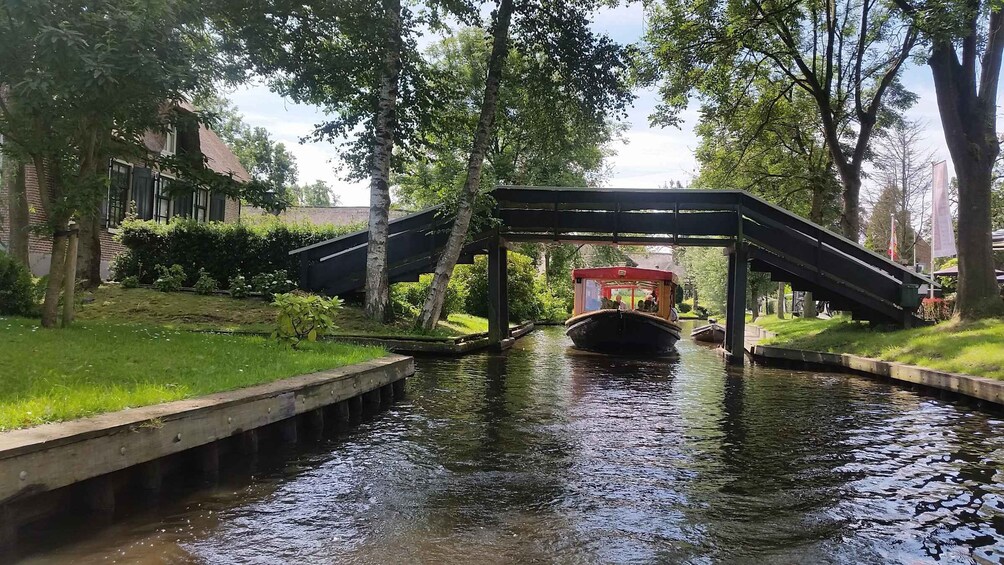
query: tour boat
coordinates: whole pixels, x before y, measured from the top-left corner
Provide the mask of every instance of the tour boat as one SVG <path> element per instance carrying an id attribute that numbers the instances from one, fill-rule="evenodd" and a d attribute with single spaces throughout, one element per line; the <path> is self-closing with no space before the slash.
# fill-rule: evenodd
<path id="1" fill-rule="evenodd" d="M 671 271 L 625 267 L 578 268 L 573 271 L 575 287 L 573 316 L 565 322 L 566 332 L 577 349 L 601 353 L 622 354 L 656 354 L 672 352 L 681 335 L 681 328 L 675 322 L 676 313 L 672 306 L 676 297 L 678 278 Z"/>
<path id="2" fill-rule="evenodd" d="M 695 328 L 691 333 L 691 337 L 696 341 L 710 343 L 723 343 L 725 336 L 725 327 L 717 323 L 716 319 L 708 319 L 709 324 Z"/>

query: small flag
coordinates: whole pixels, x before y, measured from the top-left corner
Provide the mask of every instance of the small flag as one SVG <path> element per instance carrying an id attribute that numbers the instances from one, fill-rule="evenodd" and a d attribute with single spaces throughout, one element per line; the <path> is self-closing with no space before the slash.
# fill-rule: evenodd
<path id="1" fill-rule="evenodd" d="M 943 161 L 933 165 L 933 183 L 932 226 L 932 258 L 953 256 L 957 253 L 954 236 L 951 213 L 948 200 L 947 169 L 947 162 Z"/>

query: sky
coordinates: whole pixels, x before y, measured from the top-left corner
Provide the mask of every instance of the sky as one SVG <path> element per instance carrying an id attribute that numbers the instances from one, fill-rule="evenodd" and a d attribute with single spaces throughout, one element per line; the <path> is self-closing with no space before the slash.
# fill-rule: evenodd
<path id="1" fill-rule="evenodd" d="M 606 185 L 616 188 L 655 188 L 669 181 L 680 181 L 685 186 L 698 173 L 694 153 L 699 141 L 693 130 L 698 118 L 695 104 L 685 111 L 681 128 L 659 128 L 649 126 L 649 116 L 658 103 L 658 94 L 653 88 L 636 90 L 637 98 L 625 121 L 629 126 L 624 135 L 624 143 L 615 145 L 616 155 L 610 159 L 612 171 Z M 263 84 L 243 86 L 226 94 L 243 114 L 247 123 L 265 128 L 296 156 L 300 183 L 327 180 L 339 197 L 341 205 L 368 206 L 368 185 L 364 182 L 353 183 L 342 180 L 335 169 L 339 158 L 339 146 L 327 142 L 299 143 L 326 117 L 319 108 L 294 104 L 271 92 Z M 949 159 L 950 176 L 953 172 L 940 123 L 930 71 L 926 66 L 910 65 L 900 77 L 904 85 L 919 97 L 915 106 L 906 112 L 907 117 L 924 123 L 925 145 L 940 159 Z M 621 43 L 635 43 L 641 38 L 645 26 L 642 7 L 638 2 L 625 6 L 604 10 L 594 18 L 594 28 Z"/>

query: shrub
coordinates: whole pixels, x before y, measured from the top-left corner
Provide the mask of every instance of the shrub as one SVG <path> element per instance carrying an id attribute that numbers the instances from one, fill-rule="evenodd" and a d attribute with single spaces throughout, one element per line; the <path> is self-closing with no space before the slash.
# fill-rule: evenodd
<path id="1" fill-rule="evenodd" d="M 273 272 L 260 274 L 253 277 L 251 285 L 255 291 L 259 292 L 267 299 L 279 294 L 288 293 L 297 287 L 292 281 L 288 279 L 287 270 L 280 269 Z"/>
<path id="2" fill-rule="evenodd" d="M 426 299 L 433 279 L 433 274 L 423 274 L 417 283 L 399 283 L 392 285 L 391 294 L 392 303 L 397 302 L 395 307 L 395 315 L 415 318 L 419 315 Z M 455 276 L 452 277 L 448 286 L 441 314 L 443 318 L 453 313 L 464 311 L 464 289 Z"/>
<path id="3" fill-rule="evenodd" d="M 337 310 L 341 307 L 341 302 L 337 297 L 328 299 L 315 295 L 298 292 L 276 294 L 273 303 L 278 309 L 276 328 L 272 334 L 272 338 L 297 348 L 302 341 L 315 341 L 336 327 L 334 321 Z"/>
<path id="4" fill-rule="evenodd" d="M 0 314 L 29 316 L 35 314 L 37 309 L 37 302 L 35 298 L 35 288 L 28 268 L 5 253 L 0 252 Z"/>
<path id="5" fill-rule="evenodd" d="M 157 279 L 153 282 L 155 288 L 163 292 L 175 292 L 181 289 L 186 277 L 185 272 L 182 265 L 174 264 L 169 267 L 165 267 L 157 264 L 156 269 L 159 275 Z"/>
<path id="6" fill-rule="evenodd" d="M 218 282 L 207 273 L 204 269 L 200 269 L 199 277 L 194 286 L 194 289 L 197 294 L 204 295 L 210 295 L 214 293 L 218 290 L 219 286 Z"/>
<path id="7" fill-rule="evenodd" d="M 137 288 L 139 285 L 139 278 L 135 276 L 126 276 L 121 279 L 121 284 L 122 288 L 128 289 Z"/>
<path id="8" fill-rule="evenodd" d="M 120 280 L 126 276 L 138 276 L 143 283 L 151 283 L 157 274 L 150 270 L 153 265 L 179 264 L 193 277 L 184 283 L 193 284 L 201 268 L 218 281 L 226 281 L 240 274 L 250 277 L 283 269 L 290 273 L 299 272 L 299 258 L 288 254 L 291 250 L 334 238 L 358 230 L 361 226 L 315 226 L 308 224 L 290 224 L 271 217 L 263 220 L 246 220 L 239 223 L 201 223 L 190 220 L 176 220 L 166 225 L 150 221 L 129 220 L 123 223 L 118 239 L 128 250 L 115 258 L 113 269 L 115 279 Z"/>
<path id="9" fill-rule="evenodd" d="M 677 307 L 680 314 L 682 314 L 689 313 L 692 309 L 691 305 L 685 302 L 681 302 Z"/>
<path id="10" fill-rule="evenodd" d="M 709 317 L 709 311 L 704 307 L 699 305 L 697 308 L 693 309 L 694 312 L 698 318 L 705 319 Z"/>
<path id="11" fill-rule="evenodd" d="M 239 299 L 243 299 L 248 297 L 251 291 L 251 285 L 247 283 L 246 278 L 242 275 L 233 276 L 229 281 L 229 291 L 232 298 Z"/>
<path id="12" fill-rule="evenodd" d="M 954 309 L 954 300 L 950 300 L 942 298 L 924 298 L 921 305 L 920 312 L 923 319 L 933 321 L 942 321 L 951 319 Z"/>
<path id="13" fill-rule="evenodd" d="M 507 269 L 509 308 L 510 320 L 515 321 L 535 320 L 540 319 L 543 308 L 542 301 L 536 291 L 536 270 L 530 257 L 516 253 L 508 253 Z M 478 256 L 472 265 L 458 265 L 453 274 L 464 298 L 464 311 L 473 315 L 488 316 L 487 263 L 487 256 Z"/>

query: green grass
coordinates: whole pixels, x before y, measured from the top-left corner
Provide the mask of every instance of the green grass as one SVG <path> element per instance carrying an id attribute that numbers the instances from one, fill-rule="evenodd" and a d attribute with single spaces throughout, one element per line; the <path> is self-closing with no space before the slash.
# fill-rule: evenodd
<path id="1" fill-rule="evenodd" d="M 138 323 L 176 329 L 271 332 L 276 313 L 270 304 L 257 299 L 236 300 L 225 296 L 203 296 L 190 293 L 165 293 L 148 289 L 124 289 L 116 285 L 105 285 L 92 292 L 94 301 L 79 306 L 77 319 Z M 487 331 L 487 319 L 463 314 L 452 314 L 431 332 L 418 330 L 411 319 L 397 320 L 389 324 L 381 324 L 365 318 L 362 308 L 345 304 L 337 316 L 335 335 L 365 335 L 395 337 L 425 336 L 446 338 Z"/>
<path id="2" fill-rule="evenodd" d="M 778 335 L 774 338 L 760 342 L 783 347 L 837 353 L 846 353 L 921 366 L 933 369 L 1000 379 L 1004 379 L 1004 319 L 990 319 L 972 323 L 946 322 L 936 325 L 906 330 L 871 329 L 868 325 L 840 317 L 829 320 L 808 320 L 796 319 L 780 320 L 773 316 L 762 316 L 754 323 Z"/>
<path id="3" fill-rule="evenodd" d="M 225 391 L 373 359 L 385 354 L 383 349 L 336 343 L 310 343 L 297 351 L 260 337 L 198 333 L 149 325 L 119 324 L 98 320 L 82 320 L 69 329 L 42 330 L 36 320 L 0 317 L 0 431 Z"/>

